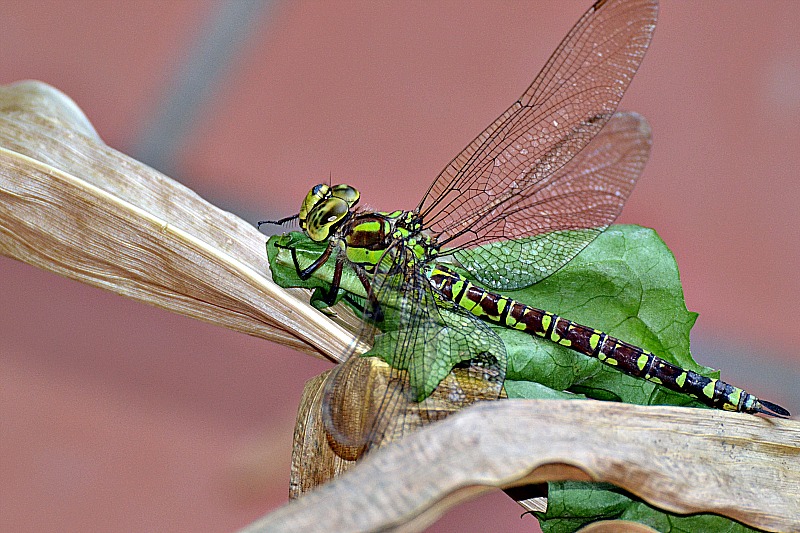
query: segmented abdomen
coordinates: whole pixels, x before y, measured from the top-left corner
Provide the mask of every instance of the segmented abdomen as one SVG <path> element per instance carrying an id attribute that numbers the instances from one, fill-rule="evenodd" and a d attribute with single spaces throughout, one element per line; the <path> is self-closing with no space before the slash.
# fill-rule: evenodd
<path id="1" fill-rule="evenodd" d="M 743 390 L 717 379 L 709 378 L 674 365 L 641 348 L 622 341 L 603 332 L 568 320 L 550 312 L 531 307 L 504 296 L 480 288 L 444 266 L 436 265 L 430 277 L 431 284 L 444 297 L 465 308 L 478 317 L 511 328 L 527 332 L 547 339 L 594 358 L 625 373 L 663 386 L 671 390 L 689 395 L 712 407 L 730 411 L 751 412 L 764 412 L 759 399 Z"/>

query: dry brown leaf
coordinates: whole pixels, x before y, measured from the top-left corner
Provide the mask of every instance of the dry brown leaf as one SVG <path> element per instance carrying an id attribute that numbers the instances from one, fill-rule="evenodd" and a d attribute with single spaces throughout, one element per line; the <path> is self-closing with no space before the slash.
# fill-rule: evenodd
<path id="1" fill-rule="evenodd" d="M 327 382 L 335 378 L 334 372 L 345 370 L 349 389 L 344 393 L 334 394 L 334 413 L 341 413 L 345 418 L 340 429 L 347 434 L 351 442 L 365 442 L 369 439 L 369 445 L 378 447 L 387 445 L 405 434 L 429 424 L 435 419 L 442 419 L 475 402 L 497 399 L 497 390 L 485 387 L 483 382 L 474 375 L 468 367 L 455 368 L 424 402 L 402 402 L 401 395 L 393 395 L 396 401 L 394 418 L 381 420 L 378 425 L 370 416 L 379 412 L 392 387 L 398 387 L 397 380 L 404 379 L 405 372 L 393 371 L 389 365 L 376 357 L 353 357 L 334 370 L 326 372 L 306 383 L 301 400 L 294 436 L 290 490 L 290 499 L 294 499 L 337 476 L 352 466 L 365 451 L 365 447 L 350 447 L 341 445 L 328 435 L 322 421 L 323 390 Z M 501 390 L 500 397 L 507 398 L 505 390 Z M 456 390 L 463 394 L 452 394 Z"/>
<path id="2" fill-rule="evenodd" d="M 290 478 L 289 499 L 295 499 L 338 476 L 355 464 L 355 461 L 346 459 L 334 452 L 327 438 L 321 417 L 323 390 L 329 371 L 309 380 L 305 385 L 297 417 L 293 439 Z"/>
<path id="3" fill-rule="evenodd" d="M 23 82 L 0 88 L 0 253 L 16 259 L 147 303 L 336 360 L 354 340 L 352 334 L 271 282 L 265 250 L 266 238 L 249 223 L 206 202 L 190 189 L 104 144 L 79 108 L 64 94 L 41 82 Z"/>
<path id="4" fill-rule="evenodd" d="M 659 533 L 655 530 L 640 523 L 620 520 L 612 521 L 599 521 L 580 529 L 577 533 Z"/>
<path id="5" fill-rule="evenodd" d="M 744 414 L 665 406 L 638 406 L 596 401 L 512 400 L 480 403 L 370 455 L 339 478 L 274 511 L 242 531 L 308 531 L 323 523 L 329 531 L 422 530 L 456 503 L 491 489 L 556 480 L 588 478 L 612 483 L 665 510 L 676 513 L 714 512 L 767 531 L 800 532 L 800 424 L 793 421 L 762 418 Z"/>

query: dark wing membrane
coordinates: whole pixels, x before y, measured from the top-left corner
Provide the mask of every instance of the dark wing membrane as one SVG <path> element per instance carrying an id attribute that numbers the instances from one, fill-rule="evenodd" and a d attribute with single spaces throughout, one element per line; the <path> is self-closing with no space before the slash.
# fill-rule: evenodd
<path id="1" fill-rule="evenodd" d="M 500 240 L 532 236 L 532 231 L 547 231 L 514 222 L 538 214 L 534 203 L 529 213 L 521 213 L 517 204 L 518 217 L 501 225 L 480 222 L 503 218 L 512 200 L 552 185 L 550 178 L 586 146 L 600 131 L 612 115 L 640 64 L 653 34 L 657 15 L 657 0 L 609 0 L 598 2 L 586 12 L 561 43 L 523 96 L 485 130 L 446 167 L 428 190 L 419 207 L 426 228 L 436 235 L 443 246 L 463 248 Z M 583 227 L 593 222 L 588 219 Z"/>
<path id="2" fill-rule="evenodd" d="M 498 399 L 505 376 L 506 353 L 501 340 L 490 328 L 460 307 L 436 301 L 428 280 L 419 270 L 412 253 L 401 240 L 385 252 L 371 280 L 370 293 L 360 338 L 373 346 L 370 353 L 386 361 L 390 366 L 384 375 L 365 382 L 362 364 L 352 354 L 345 363 L 333 370 L 324 390 L 323 421 L 330 437 L 352 457 L 357 457 L 370 448 L 392 441 L 420 426 L 440 418 L 477 399 Z M 472 378 L 467 382 L 450 373 L 457 365 L 470 369 Z"/>
<path id="3" fill-rule="evenodd" d="M 512 197 L 504 204 L 502 217 L 488 217 L 478 220 L 470 231 L 475 235 L 528 235 L 510 241 L 494 242 L 475 248 L 455 248 L 453 256 L 482 283 L 506 289 L 515 289 L 531 285 L 552 274 L 572 259 L 619 215 L 647 161 L 651 146 L 651 130 L 645 118 L 635 113 L 616 113 L 596 137 L 560 170 L 544 177 L 524 194 Z"/>

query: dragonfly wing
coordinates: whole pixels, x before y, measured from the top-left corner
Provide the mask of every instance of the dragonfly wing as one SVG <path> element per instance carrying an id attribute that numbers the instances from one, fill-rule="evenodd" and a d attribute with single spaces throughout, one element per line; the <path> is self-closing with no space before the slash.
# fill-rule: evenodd
<path id="1" fill-rule="evenodd" d="M 384 255 L 371 279 L 369 296 L 360 338 L 373 341 L 369 355 L 376 355 L 388 363 L 388 369 L 365 379 L 364 366 L 351 358 L 334 370 L 325 387 L 323 403 L 323 419 L 328 433 L 338 445 L 347 448 L 355 458 L 372 447 L 391 441 L 426 423 L 436 420 L 477 399 L 495 399 L 499 397 L 505 376 L 506 352 L 501 340 L 489 327 L 462 308 L 448 302 L 438 302 L 427 278 L 419 269 L 412 252 L 399 240 Z M 463 367 L 457 376 L 452 373 L 455 366 Z"/>
<path id="2" fill-rule="evenodd" d="M 616 113 L 596 137 L 560 170 L 548 176 L 527 193 L 513 198 L 505 204 L 503 218 L 482 219 L 476 223 L 475 231 L 485 235 L 504 234 L 510 226 L 515 234 L 527 235 L 513 240 L 494 242 L 475 248 L 457 248 L 451 252 L 461 265 L 472 273 L 477 280 L 490 286 L 515 289 L 531 285 L 550 275 L 566 264 L 618 217 L 648 159 L 652 142 L 650 127 L 644 117 L 635 113 Z"/>
<path id="3" fill-rule="evenodd" d="M 418 208 L 427 228 L 438 237 L 440 244 L 453 248 L 465 248 L 494 241 L 527 237 L 550 230 L 547 225 L 539 229 L 518 221 L 538 215 L 534 201 L 526 213 L 520 212 L 519 198 L 532 195 L 553 184 L 552 177 L 590 143 L 611 117 L 641 62 L 653 34 L 657 15 L 657 0 L 608 0 L 596 2 L 583 16 L 562 42 L 523 96 L 483 132 L 445 168 L 429 189 Z M 507 210 L 515 203 L 517 216 L 506 221 Z M 504 221 L 502 224 L 481 224 L 481 221 Z M 582 227 L 587 227 L 594 221 L 586 220 Z"/>

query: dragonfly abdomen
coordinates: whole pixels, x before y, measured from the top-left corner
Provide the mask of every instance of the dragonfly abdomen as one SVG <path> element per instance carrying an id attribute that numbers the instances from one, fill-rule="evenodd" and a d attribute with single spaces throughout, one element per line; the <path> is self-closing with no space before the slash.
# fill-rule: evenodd
<path id="1" fill-rule="evenodd" d="M 483 319 L 544 338 L 596 359 L 607 365 L 625 373 L 663 386 L 671 390 L 689 395 L 712 407 L 730 411 L 751 412 L 763 412 L 763 406 L 759 399 L 743 390 L 717 379 L 709 378 L 670 363 L 641 348 L 620 340 L 599 330 L 582 325 L 547 311 L 531 307 L 507 297 L 486 290 L 477 286 L 444 266 L 436 265 L 430 277 L 431 282 L 441 295 Z"/>

